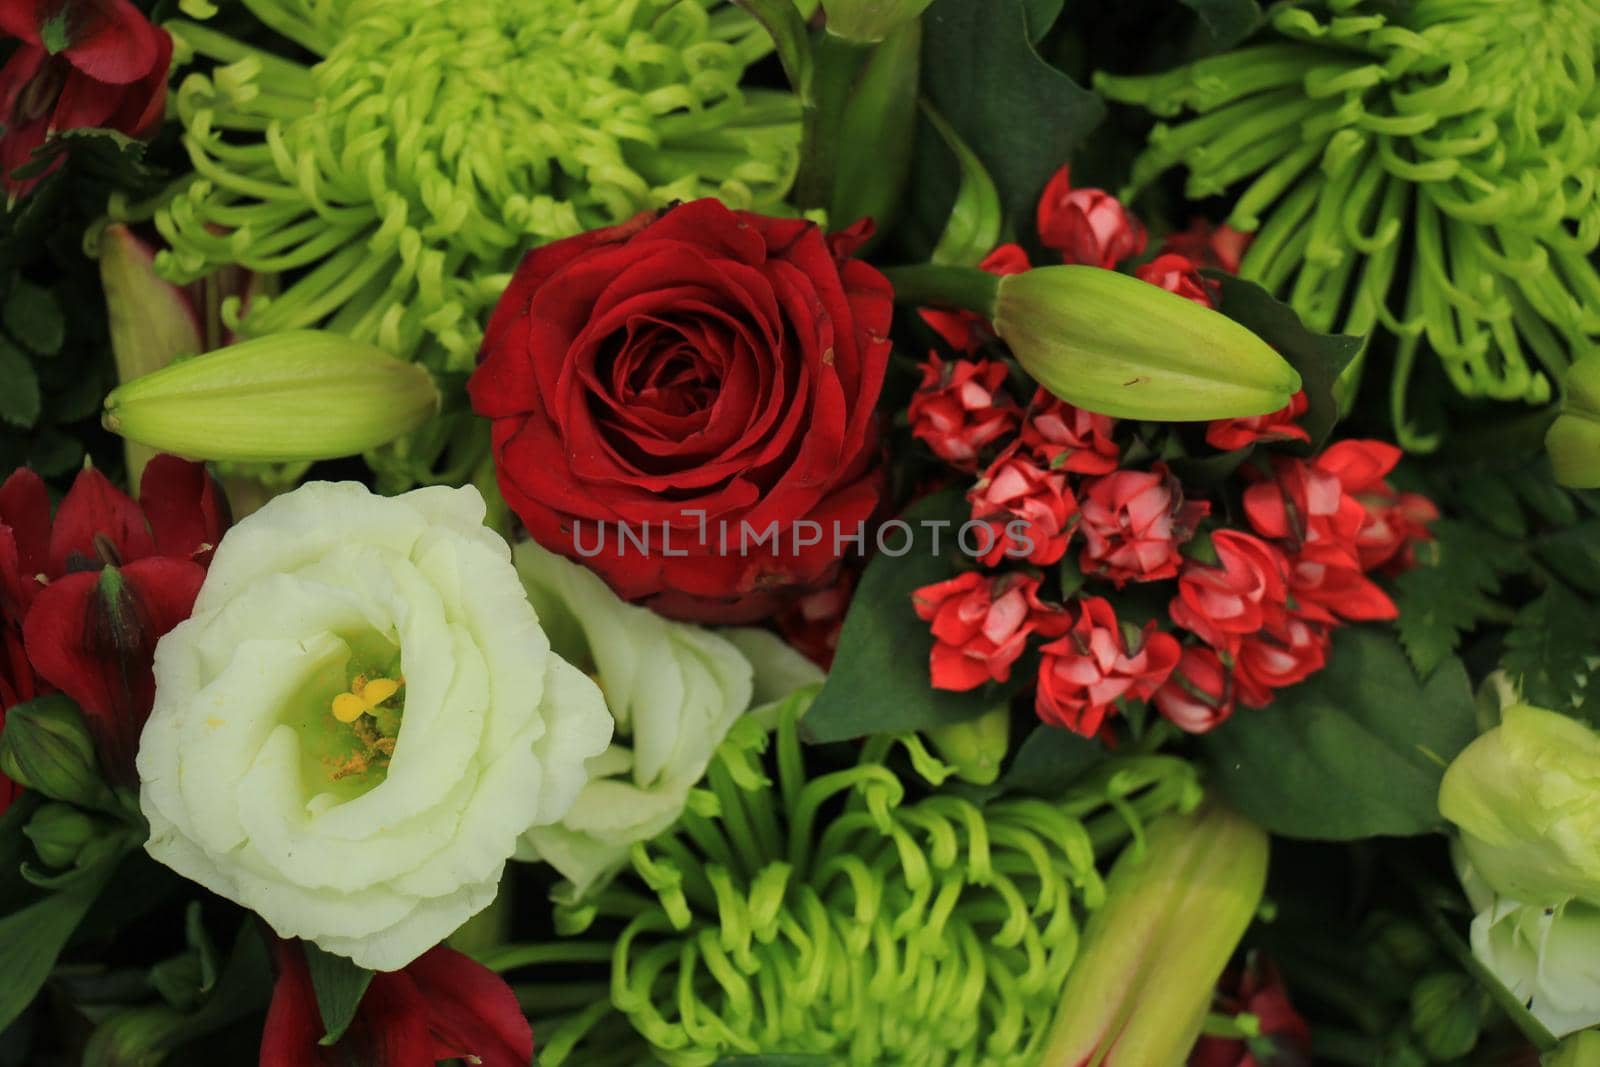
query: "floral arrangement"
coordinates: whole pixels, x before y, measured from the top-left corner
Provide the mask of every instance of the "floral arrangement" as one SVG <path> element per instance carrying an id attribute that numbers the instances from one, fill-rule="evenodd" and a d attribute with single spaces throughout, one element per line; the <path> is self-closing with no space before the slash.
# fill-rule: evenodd
<path id="1" fill-rule="evenodd" d="M 1600 8 L 1591 0 L 625 0 L 0 0 L 0 972 L 0 1067 L 223 1064 L 540 1067 L 1600 1067 Z"/>

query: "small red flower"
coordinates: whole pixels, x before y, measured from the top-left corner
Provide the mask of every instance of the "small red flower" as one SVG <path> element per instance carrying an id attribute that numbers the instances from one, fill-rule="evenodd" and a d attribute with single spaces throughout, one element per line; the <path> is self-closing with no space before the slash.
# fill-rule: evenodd
<path id="1" fill-rule="evenodd" d="M 1003 558 L 1022 559 L 1043 566 L 1058 562 L 1065 554 L 1077 521 L 1078 506 L 1064 472 L 1048 470 L 1022 454 L 1017 444 L 999 455 L 967 495 L 974 522 L 988 525 L 988 539 L 980 545 L 980 560 L 987 566 L 996 566 Z"/>
<path id="2" fill-rule="evenodd" d="M 993 333 L 982 317 L 972 312 L 929 308 L 918 311 L 922 318 L 933 329 L 957 352 L 968 354 L 975 352 Z M 979 263 L 979 268 L 997 276 L 1019 274 L 1031 268 L 1026 251 L 1015 243 L 999 245 Z"/>
<path id="3" fill-rule="evenodd" d="M 841 570 L 839 579 L 830 587 L 803 596 L 774 617 L 778 629 L 786 641 L 825 670 L 830 669 L 836 652 L 844 619 L 851 602 L 857 578 L 857 571 L 848 567 Z"/>
<path id="4" fill-rule="evenodd" d="M 1218 300 L 1218 284 L 1201 276 L 1199 264 L 1184 256 L 1172 253 L 1165 253 L 1135 269 L 1135 277 L 1208 308 L 1215 308 Z"/>
<path id="5" fill-rule="evenodd" d="M 259 1067 L 341 1067 L 350 1063 L 371 1067 L 432 1067 L 440 1060 L 460 1060 L 489 1067 L 528 1067 L 535 1053 L 532 1031 L 511 989 L 496 974 L 462 954 L 440 945 L 397 972 L 375 972 L 346 1034 L 332 1047 L 319 1044 L 325 1030 L 301 942 L 282 941 L 274 949 L 279 973 L 268 1012 L 260 1052 Z"/>
<path id="6" fill-rule="evenodd" d="M 1244 490 L 1244 505 L 1248 521 L 1260 535 L 1282 542 L 1291 554 L 1308 548 L 1321 554 L 1323 562 L 1341 560 L 1351 567 L 1360 567 L 1355 541 L 1367 515 L 1361 503 L 1344 491 L 1338 474 L 1327 469 L 1320 455 L 1315 462 L 1279 455 L 1272 455 L 1272 479 L 1260 481 Z"/>
<path id="7" fill-rule="evenodd" d="M 1287 562 L 1280 549 L 1250 534 L 1232 530 L 1220 530 L 1212 535 L 1211 544 L 1219 562 L 1214 566 L 1188 560 L 1179 576 L 1177 596 L 1170 602 L 1169 614 L 1176 625 L 1194 633 L 1214 648 L 1230 654 L 1236 652 L 1241 638 L 1259 631 L 1272 614 L 1283 610 L 1287 597 Z"/>
<path id="8" fill-rule="evenodd" d="M 1316 622 L 1332 624 L 1341 620 L 1354 621 L 1388 620 L 1397 617 L 1398 610 L 1388 595 L 1358 569 L 1348 566 L 1341 558 L 1327 564 L 1318 559 L 1319 553 L 1307 550 L 1291 558 L 1289 564 L 1289 588 L 1293 601 L 1295 614 Z"/>
<path id="9" fill-rule="evenodd" d="M 931 352 L 923 368 L 923 382 L 910 401 L 909 416 L 913 435 L 927 444 L 936 455 L 957 469 L 975 473 L 982 449 L 1015 431 L 1020 417 L 1019 408 L 1003 388 L 1008 372 L 1004 363 L 998 361 L 957 359 L 947 363 Z"/>
<path id="10" fill-rule="evenodd" d="M 1195 218 L 1187 230 L 1169 234 L 1164 240 L 1162 252 L 1182 255 L 1202 268 L 1219 269 L 1231 274 L 1237 274 L 1244 253 L 1253 237 L 1224 224 L 1215 226 L 1205 219 Z"/>
<path id="11" fill-rule="evenodd" d="M 1069 167 L 1063 166 L 1046 185 L 1037 207 L 1037 226 L 1041 242 L 1046 246 L 1061 252 L 1065 263 L 1087 265 L 1111 269 L 1124 260 L 1143 252 L 1147 238 L 1143 227 L 1114 196 L 1098 188 L 1076 188 L 1071 187 Z"/>
<path id="12" fill-rule="evenodd" d="M 1206 432 L 1206 443 L 1221 451 L 1233 451 L 1259 441 L 1291 441 L 1310 442 L 1310 434 L 1295 421 L 1306 413 L 1309 403 L 1303 390 L 1296 393 L 1287 407 L 1266 415 L 1219 420 L 1209 423 Z"/>
<path id="13" fill-rule="evenodd" d="M 0 5 L 0 33 L 17 43 L 0 72 L 0 179 L 13 199 L 27 193 L 44 175 L 21 180 L 11 178 L 12 171 L 30 162 L 34 152 L 60 131 L 84 128 L 108 128 L 137 139 L 151 135 L 162 119 L 173 43 L 169 33 L 152 25 L 129 0 L 70 2 L 63 0 L 8 0 Z"/>
<path id="14" fill-rule="evenodd" d="M 1188 733 L 1205 733 L 1226 721 L 1234 712 L 1234 687 L 1230 672 L 1215 652 L 1205 645 L 1191 644 L 1183 647 L 1180 660 L 1167 681 L 1153 696 L 1153 703 L 1163 716 Z"/>
<path id="15" fill-rule="evenodd" d="M 1034 631 L 1051 637 L 1065 630 L 1065 613 L 1038 600 L 1039 581 L 1017 573 L 990 578 L 973 571 L 952 579 L 920 588 L 913 593 L 913 604 L 918 617 L 930 623 L 935 642 L 930 658 L 930 672 L 934 689 L 967 691 L 990 681 L 1008 681 L 1012 667 Z"/>
<path id="16" fill-rule="evenodd" d="M 1355 497 L 1366 513 L 1355 540 L 1361 567 L 1365 570 L 1401 571 L 1415 564 L 1414 550 L 1417 543 L 1431 539 L 1429 524 L 1439 518 L 1438 509 L 1429 499 L 1419 494 L 1398 492 L 1384 479 L 1398 462 L 1401 454 L 1398 449 L 1377 441 L 1349 440 L 1331 445 L 1318 459 L 1318 465 L 1336 475 L 1346 493 Z"/>
<path id="17" fill-rule="evenodd" d="M 1271 962 L 1252 955 L 1244 968 L 1225 975 L 1219 984 L 1216 1011 L 1230 1015 L 1249 1013 L 1257 1019 L 1259 1036 L 1248 1041 L 1216 1037 L 1201 1037 L 1190 1057 L 1188 1067 L 1296 1067 L 1310 1064 L 1312 1048 L 1310 1030 L 1293 1005 L 1280 975 Z"/>
<path id="18" fill-rule="evenodd" d="M 1180 660 L 1180 646 L 1172 635 L 1159 631 L 1154 620 L 1136 632 L 1120 626 L 1110 602 L 1100 597 L 1081 598 L 1079 616 L 1068 632 L 1059 639 L 1043 646 L 1036 699 L 1036 712 L 1043 721 L 1069 729 L 1084 736 L 1094 736 L 1118 699 L 1149 700 L 1162 686 Z"/>
<path id="19" fill-rule="evenodd" d="M 1241 701 L 1252 707 L 1264 707 L 1272 701 L 1272 691 L 1299 683 L 1325 667 L 1331 629 L 1324 624 L 1279 610 L 1270 613 L 1262 629 L 1240 639 L 1234 663 L 1234 679 Z"/>
<path id="20" fill-rule="evenodd" d="M 1036 392 L 1022 421 L 1021 442 L 1032 455 L 1051 469 L 1080 474 L 1107 474 L 1118 469 L 1120 451 L 1112 436 L 1117 421 L 1112 417 L 1083 410 L 1057 398 L 1041 387 Z"/>
<path id="21" fill-rule="evenodd" d="M 1151 471 L 1124 470 L 1086 480 L 1082 491 L 1081 526 L 1087 543 L 1080 556 L 1082 572 L 1107 578 L 1120 587 L 1128 581 L 1154 581 L 1176 576 L 1181 560 L 1178 548 L 1191 537 L 1196 524 L 1210 510 L 1206 502 L 1185 502 L 1180 485 L 1160 464 Z"/>

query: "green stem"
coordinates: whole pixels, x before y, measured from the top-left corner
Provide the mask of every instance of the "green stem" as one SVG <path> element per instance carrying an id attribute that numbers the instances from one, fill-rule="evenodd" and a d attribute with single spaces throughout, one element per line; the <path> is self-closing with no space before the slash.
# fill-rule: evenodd
<path id="1" fill-rule="evenodd" d="M 1313 1051 L 1319 1062 L 1324 1060 L 1334 1063 L 1365 1067 L 1377 1062 L 1381 1052 L 1381 1042 L 1371 1037 L 1353 1032 L 1319 1025 L 1312 1034 Z"/>
<path id="2" fill-rule="evenodd" d="M 803 211 L 827 208 L 832 200 L 844 119 L 854 83 L 871 48 L 824 33 L 815 34 L 812 53 L 813 63 L 812 97 L 803 111 L 801 160 L 795 186 L 795 204 Z"/>
<path id="3" fill-rule="evenodd" d="M 885 268 L 883 272 L 893 286 L 897 302 L 908 305 L 940 307 L 971 311 L 990 319 L 994 314 L 998 293 L 999 278 L 976 268 L 927 264 Z"/>

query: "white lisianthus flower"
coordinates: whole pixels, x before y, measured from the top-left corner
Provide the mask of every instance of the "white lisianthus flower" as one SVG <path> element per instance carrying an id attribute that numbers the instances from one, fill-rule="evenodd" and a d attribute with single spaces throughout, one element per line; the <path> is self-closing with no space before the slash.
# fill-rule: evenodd
<path id="1" fill-rule="evenodd" d="M 624 602 L 594 573 L 529 541 L 515 548 L 516 568 L 556 650 L 596 678 L 617 726 L 614 744 L 589 763 L 590 780 L 560 824 L 534 826 L 524 836 L 518 859 L 547 861 L 572 884 L 572 894 L 578 898 L 598 887 L 626 863 L 631 847 L 668 829 L 683 813 L 690 791 L 703 777 L 715 751 L 737 719 L 751 707 L 752 697 L 820 679 L 822 673 L 776 639 L 738 634 L 740 644 L 764 650 L 761 656 L 749 657 L 724 636 L 695 625 L 668 620 L 647 609 Z M 767 671 L 753 669 L 752 657 Z"/>
<path id="2" fill-rule="evenodd" d="M 586 761 L 606 749 L 613 727 L 598 689 L 581 672 L 555 655 L 517 580 L 505 543 L 482 525 L 485 506 L 476 489 L 428 488 L 386 499 L 355 483 L 311 483 L 274 500 L 230 530 L 218 547 L 191 617 L 162 638 L 155 653 L 156 700 L 138 752 L 142 809 L 150 824 L 149 854 L 174 870 L 259 913 L 281 936 L 304 938 L 373 970 L 400 969 L 489 904 L 520 834 L 563 817 L 587 780 Z"/>

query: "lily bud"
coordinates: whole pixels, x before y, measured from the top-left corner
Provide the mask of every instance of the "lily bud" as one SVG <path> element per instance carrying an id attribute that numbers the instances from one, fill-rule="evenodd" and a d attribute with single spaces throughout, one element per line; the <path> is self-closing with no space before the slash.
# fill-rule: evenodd
<path id="1" fill-rule="evenodd" d="M 826 30 L 829 34 L 857 43 L 875 43 L 881 41 L 904 24 L 920 17 L 933 0 L 822 0 L 822 6 L 826 15 Z"/>
<path id="2" fill-rule="evenodd" d="M 66 868 L 73 864 L 82 850 L 97 834 L 96 824 L 89 816 L 69 805 L 58 803 L 48 803 L 38 808 L 22 831 L 31 841 L 41 861 L 48 866 L 55 868 Z"/>
<path id="3" fill-rule="evenodd" d="M 94 743 L 75 704 L 65 696 L 51 695 L 12 707 L 7 713 L 5 730 L 0 735 L 0 771 L 13 781 L 53 799 L 84 807 L 103 807 L 113 802 L 98 770 Z"/>
<path id="4" fill-rule="evenodd" d="M 378 348 L 323 331 L 289 331 L 246 341 L 172 365 L 115 389 L 106 399 L 103 420 L 109 430 L 158 449 L 189 458 L 241 462 L 286 462 L 334 458 L 367 451 L 416 429 L 438 413 L 441 397 L 426 369 L 394 358 Z"/>
<path id="5" fill-rule="evenodd" d="M 927 731 L 928 738 L 942 759 L 953 767 L 958 778 L 975 785 L 990 785 L 998 779 L 1001 765 L 1009 749 L 1010 725 L 1009 709 L 1003 706 L 985 713 L 976 719 L 935 727 Z"/>
<path id="6" fill-rule="evenodd" d="M 1191 815 L 1166 815 L 1150 824 L 1143 846 L 1131 845 L 1115 864 L 1108 878 L 1106 902 L 1090 919 L 1038 1067 L 1182 1067 L 1202 1030 L 1215 986 L 1256 911 L 1265 887 L 1269 839 L 1264 831 L 1230 809 L 1212 801 Z"/>
<path id="7" fill-rule="evenodd" d="M 1058 398 L 1089 411 L 1125 418 L 1170 421 L 1207 420 L 1265 414 L 1285 407 L 1301 384 L 1299 374 L 1259 337 L 1221 314 L 1134 277 L 1094 267 L 1070 265 L 1038 268 L 1000 279 L 993 321 L 997 335 L 1007 343 L 1024 370 Z"/>
<path id="8" fill-rule="evenodd" d="M 1546 434 L 1546 443 L 1558 483 L 1574 488 L 1600 488 L 1600 355 L 1591 355 L 1576 362 L 1568 369 L 1566 379 L 1566 396 L 1559 415 Z"/>

